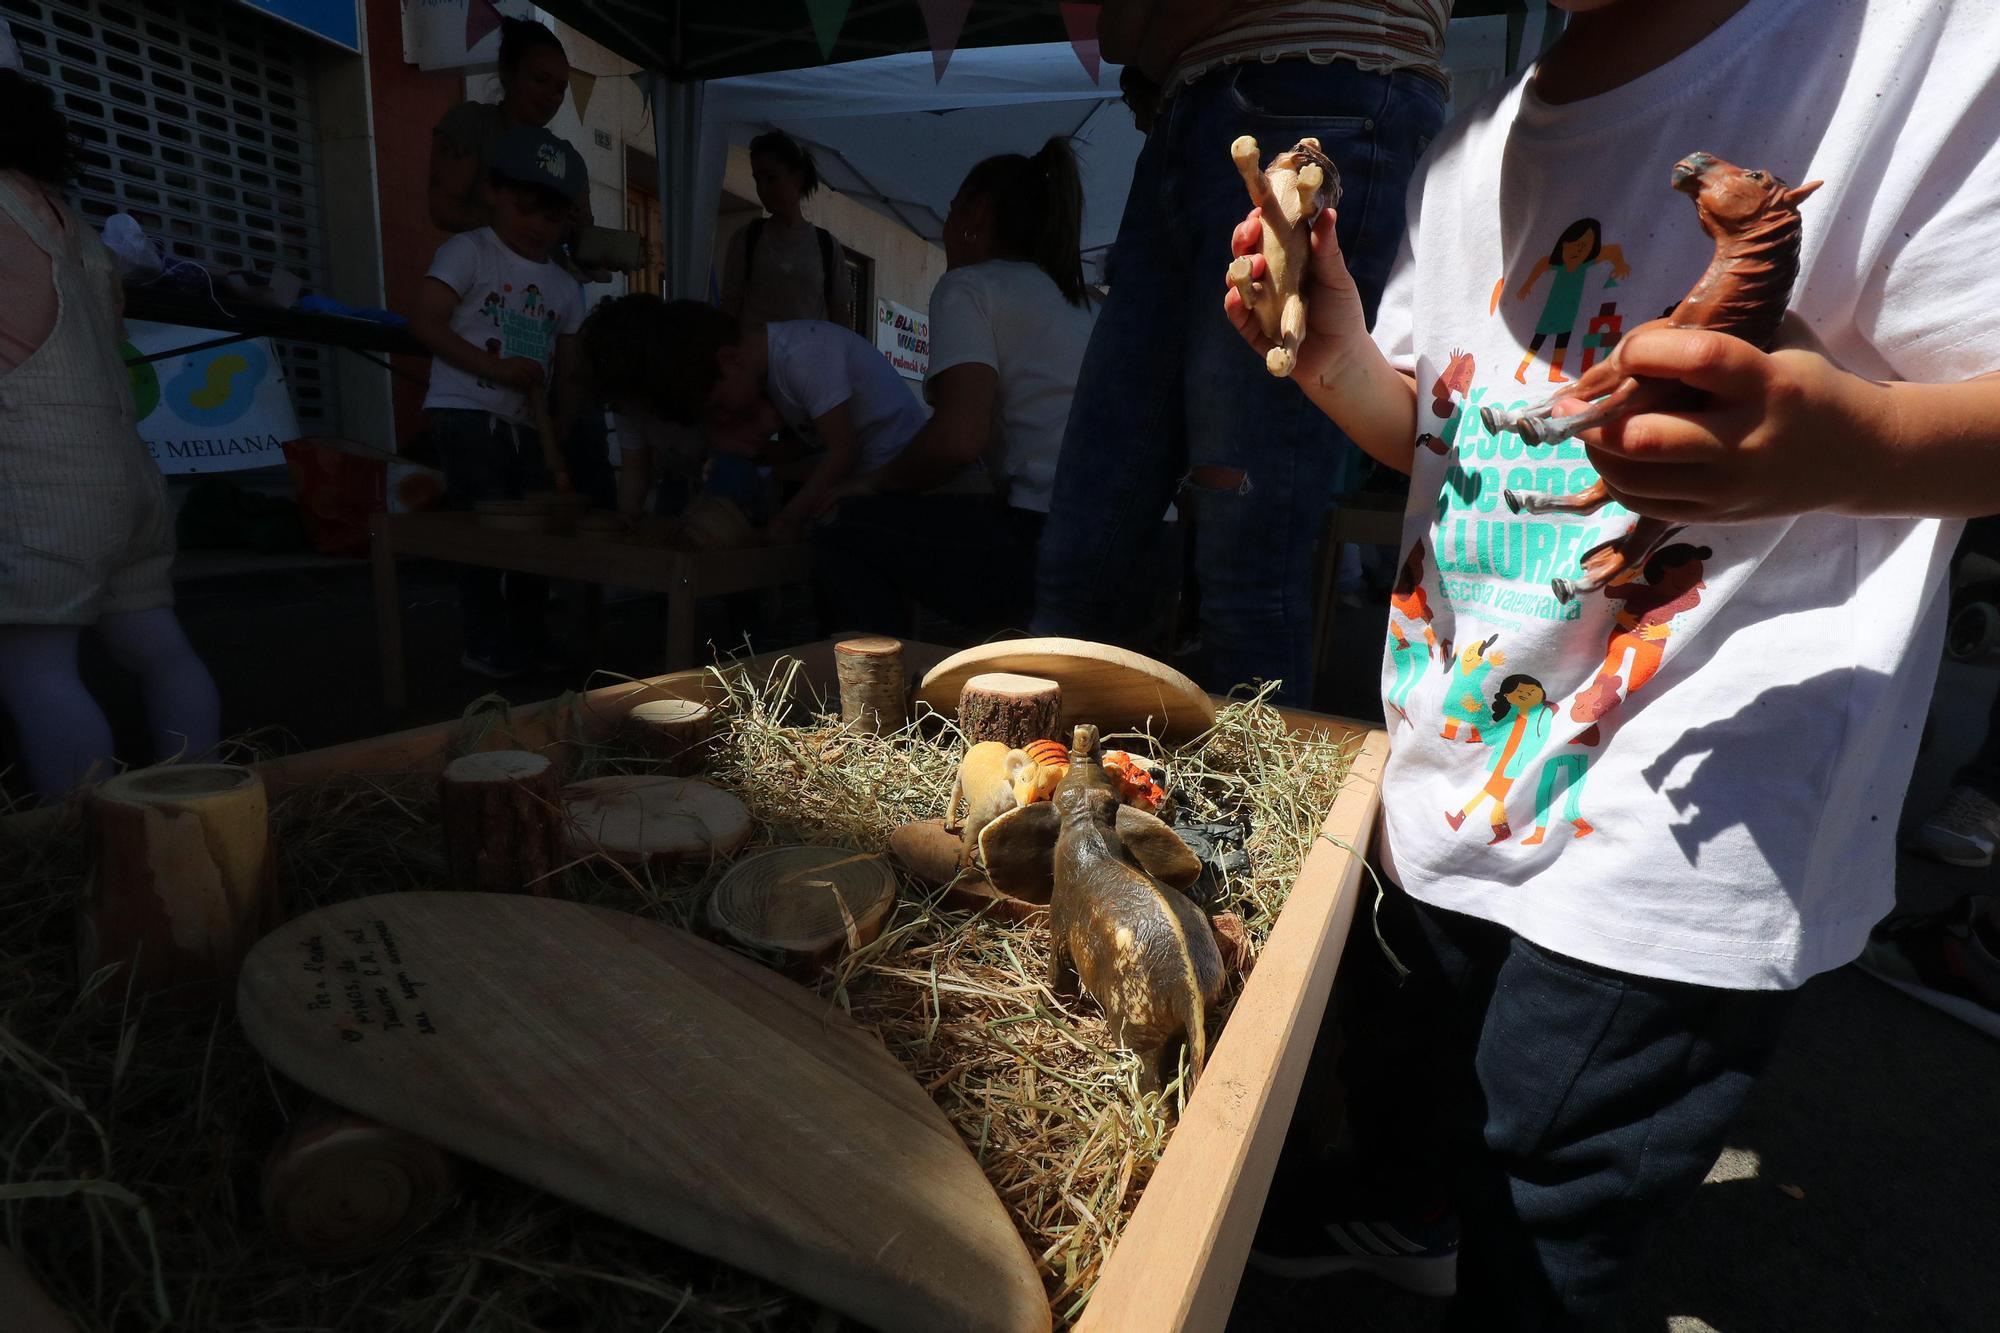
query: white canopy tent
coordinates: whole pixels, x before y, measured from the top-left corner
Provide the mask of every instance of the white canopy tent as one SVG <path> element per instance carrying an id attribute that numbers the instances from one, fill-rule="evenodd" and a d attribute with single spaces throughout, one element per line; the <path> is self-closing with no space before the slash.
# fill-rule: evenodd
<path id="1" fill-rule="evenodd" d="M 1033 152 L 1052 134 L 1071 135 L 1078 155 L 1084 194 L 1082 241 L 1087 270 L 1094 272 L 1116 233 L 1142 141 L 1118 95 L 1118 67 L 1106 64 L 1094 81 L 1067 43 L 959 50 L 939 81 L 928 52 L 907 53 L 831 65 L 697 82 L 658 80 L 655 110 L 665 212 L 668 294 L 705 297 L 728 148 L 771 128 L 781 129 L 813 148 L 825 182 L 844 195 L 897 220 L 927 240 L 939 241 L 948 204 L 969 168 L 992 153 Z M 1453 20 L 1446 51 L 1459 100 L 1475 95 L 1504 74 L 1507 60 L 1506 20 L 1495 17 Z"/>

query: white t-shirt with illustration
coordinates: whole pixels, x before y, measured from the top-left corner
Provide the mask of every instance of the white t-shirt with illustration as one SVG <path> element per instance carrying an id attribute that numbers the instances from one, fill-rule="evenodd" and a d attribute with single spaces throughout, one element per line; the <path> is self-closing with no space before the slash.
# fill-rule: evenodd
<path id="1" fill-rule="evenodd" d="M 1421 901 L 1499 922 L 1548 949 L 1631 973 L 1744 989 L 1788 987 L 1854 958 L 1894 900 L 1894 837 L 1937 667 L 1945 574 L 1958 523 L 1816 515 L 1739 525 L 1696 524 L 1669 533 L 1625 575 L 1565 601 L 1557 585 L 1580 579 L 1584 553 L 1633 529 L 1636 517 L 1614 503 L 1585 512 L 1537 511 L 1536 497 L 1575 497 L 1597 478 L 1574 438 L 1536 447 L 1482 425 L 1480 408 L 1541 403 L 1686 294 L 1715 254 L 1689 199 L 1670 188 L 1675 163 L 1697 151 L 1819 191 L 1796 204 L 1803 238 L 1789 304 L 1836 363 L 1868 379 L 1952 382 L 2000 368 L 2000 165 L 1990 93 L 2000 68 L 2000 7 L 1984 3 L 1869 4 L 1861 0 L 1752 0 L 1694 49 L 1627 86 L 1577 103 L 1546 105 L 1520 81 L 1471 109 L 1442 135 L 1410 188 L 1412 228 L 1382 303 L 1375 336 L 1393 362 L 1417 376 L 1419 439 L 1383 676 L 1393 751 L 1383 780 L 1389 858 L 1400 881 Z"/>
<path id="2" fill-rule="evenodd" d="M 461 298 L 449 326 L 469 343 L 501 357 L 521 356 L 538 361 L 547 372 L 553 360 L 557 337 L 575 334 L 583 319 L 583 294 L 575 279 L 554 263 L 528 260 L 507 246 L 489 226 L 452 236 L 439 249 L 426 275 L 448 285 Z M 518 424 L 530 423 L 526 396 L 434 358 L 425 407 L 479 410 Z"/>
<path id="3" fill-rule="evenodd" d="M 1081 361 L 1095 320 L 1096 305 L 1072 306 L 1046 272 L 1031 262 L 996 260 L 949 271 L 934 286 L 930 303 L 930 376 L 963 363 L 992 366 L 999 376 L 994 441 L 983 461 L 1010 506 L 1042 513 L 1049 511 L 1051 488 Z"/>
<path id="4" fill-rule="evenodd" d="M 766 388 L 770 400 L 790 427 L 805 433 L 815 419 L 845 402 L 859 446 L 859 471 L 880 467 L 901 452 L 928 419 L 928 413 L 872 344 L 846 328 L 822 321 L 781 321 L 767 326 L 768 364 Z"/>

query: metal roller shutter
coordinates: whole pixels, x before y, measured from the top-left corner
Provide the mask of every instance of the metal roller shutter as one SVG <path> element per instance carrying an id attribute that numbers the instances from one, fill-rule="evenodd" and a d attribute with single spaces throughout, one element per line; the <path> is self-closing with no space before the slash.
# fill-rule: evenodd
<path id="1" fill-rule="evenodd" d="M 79 192 L 83 211 L 97 225 L 113 212 L 128 211 L 178 258 L 200 264 L 213 274 L 286 268 L 324 290 L 326 237 L 316 168 L 308 38 L 227 0 L 0 0 L 29 73 L 55 86 L 63 110 L 82 139 L 86 164 Z M 331 350 L 282 342 L 279 351 L 304 433 L 336 429 Z"/>

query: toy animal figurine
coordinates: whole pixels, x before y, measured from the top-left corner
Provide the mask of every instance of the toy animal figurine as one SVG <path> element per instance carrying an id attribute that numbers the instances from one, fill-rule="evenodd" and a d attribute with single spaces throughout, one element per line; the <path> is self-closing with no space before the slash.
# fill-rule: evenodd
<path id="1" fill-rule="evenodd" d="M 1102 756 L 1102 766 L 1116 796 L 1122 804 L 1132 806 L 1151 814 L 1158 814 L 1167 801 L 1168 795 L 1161 780 L 1144 760 L 1123 750 L 1106 750 Z"/>
<path id="2" fill-rule="evenodd" d="M 1019 804 L 1025 805 L 1048 800 L 1069 768 L 1069 750 L 1059 742 L 1044 739 L 1031 742 L 1022 749 L 1035 769 L 1031 775 L 1024 774 L 1021 790 L 1029 793 L 1020 797 Z"/>
<path id="3" fill-rule="evenodd" d="M 1033 760 L 1021 751 L 994 740 L 971 745 L 960 764 L 946 812 L 946 826 L 960 828 L 962 835 L 961 866 L 970 865 L 982 831 L 995 819 L 1020 805 L 1039 799 L 1040 775 Z"/>
<path id="4" fill-rule="evenodd" d="M 1302 289 L 1310 256 L 1310 230 L 1321 208 L 1337 206 L 1342 191 L 1338 171 L 1316 138 L 1305 138 L 1260 169 L 1258 142 L 1247 134 L 1234 140 L 1229 151 L 1253 201 L 1263 212 L 1261 248 L 1267 270 L 1264 279 L 1253 279 L 1254 263 L 1249 255 L 1234 259 L 1226 276 L 1241 295 L 1245 308 L 1257 314 L 1264 335 L 1276 345 L 1266 355 L 1267 370 L 1279 377 L 1291 375 L 1306 326 L 1306 307 Z"/>
<path id="5" fill-rule="evenodd" d="M 1191 1090 L 1207 1056 L 1206 1012 L 1219 996 L 1225 972 L 1208 920 L 1185 893 L 1169 887 L 1151 872 L 1151 859 L 1165 847 L 1155 841 L 1138 844 L 1118 831 L 1121 824 L 1136 828 L 1153 817 L 1118 803 L 1098 760 L 1096 727 L 1078 726 L 1071 746 L 1071 768 L 1051 802 L 1060 820 L 1049 918 L 1051 987 L 1061 990 L 1073 974 L 1102 1007 L 1115 1040 L 1141 1055 L 1143 1088 L 1158 1090 L 1174 1067 L 1178 1046 L 1186 1044 Z M 1177 845 L 1179 840 L 1163 824 L 1159 828 Z"/>
<path id="6" fill-rule="evenodd" d="M 1693 287 L 1665 318 L 1639 326 L 1710 330 L 1734 335 L 1764 350 L 1775 336 L 1797 275 L 1801 234 L 1799 204 L 1822 185 L 1817 180 L 1793 189 L 1768 172 L 1741 168 L 1699 151 L 1679 161 L 1672 170 L 1671 187 L 1694 198 L 1701 227 L 1716 243 L 1710 264 Z M 1699 398 L 1678 382 L 1625 375 L 1615 354 L 1590 368 L 1550 401 L 1516 412 L 1482 408 L 1481 419 L 1490 433 L 1514 432 L 1531 445 L 1544 444 L 1638 413 L 1687 409 Z M 1675 531 L 1663 521 L 1640 516 L 1628 533 L 1582 553 L 1582 579 L 1551 581 L 1555 597 L 1564 602 L 1597 589 L 1629 567 L 1639 565 Z M 1577 494 L 1562 497 L 1506 491 L 1503 496 L 1513 512 L 1595 512 L 1612 497 L 1602 480 Z M 1572 398 L 1590 401 L 1579 413 L 1555 417 L 1557 403 Z"/>

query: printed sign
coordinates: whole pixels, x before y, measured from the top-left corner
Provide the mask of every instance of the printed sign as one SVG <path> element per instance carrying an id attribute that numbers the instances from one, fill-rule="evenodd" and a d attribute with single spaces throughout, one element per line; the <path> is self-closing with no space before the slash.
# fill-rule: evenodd
<path id="1" fill-rule="evenodd" d="M 359 28 L 356 0 L 240 0 L 240 2 L 352 52 L 359 52 Z"/>
<path id="2" fill-rule="evenodd" d="M 128 367 L 141 436 L 163 474 L 227 471 L 284 464 L 282 445 L 301 433 L 277 355 L 268 340 L 257 337 Z M 217 336 L 214 331 L 129 320 L 122 352 L 128 358 L 195 344 Z"/>
<path id="3" fill-rule="evenodd" d="M 426 70 L 493 64 L 497 61 L 501 17 L 543 19 L 533 5 L 522 0 L 403 0 L 404 59 Z"/>
<path id="4" fill-rule="evenodd" d="M 927 375 L 929 363 L 929 329 L 927 316 L 885 298 L 877 298 L 875 344 L 898 374 L 910 379 L 923 380 Z"/>

